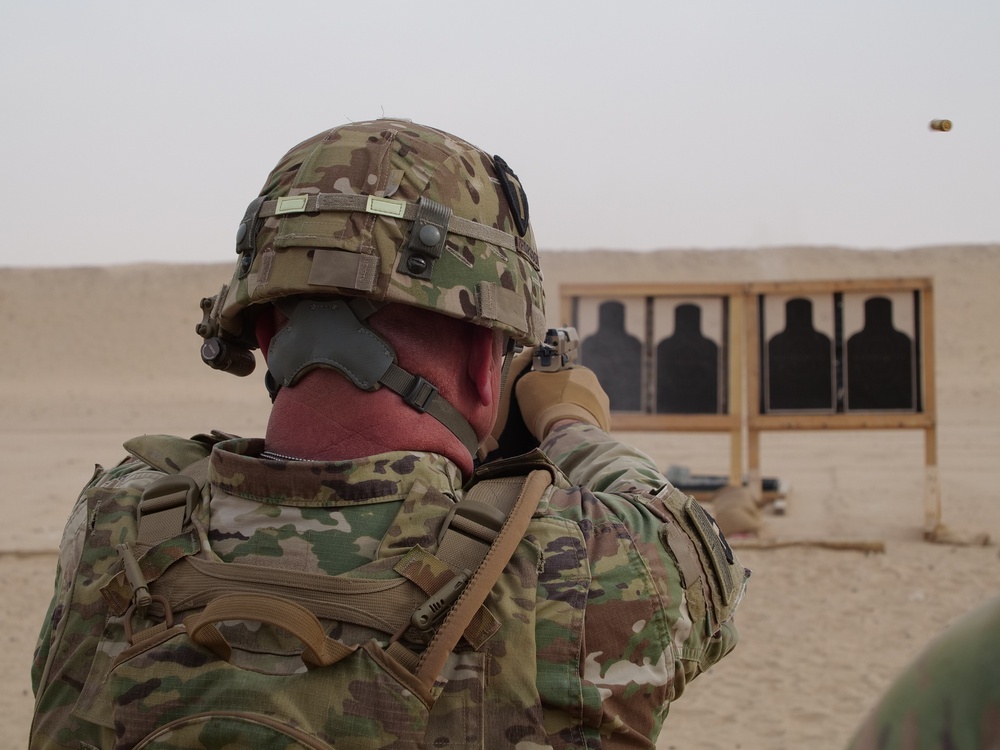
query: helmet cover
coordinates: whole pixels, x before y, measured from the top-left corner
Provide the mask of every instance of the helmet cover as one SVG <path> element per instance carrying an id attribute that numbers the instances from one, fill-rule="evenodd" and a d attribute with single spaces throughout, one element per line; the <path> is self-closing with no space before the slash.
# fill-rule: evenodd
<path id="1" fill-rule="evenodd" d="M 529 347 L 539 343 L 545 334 L 544 296 L 533 234 L 528 219 L 528 203 L 519 181 L 505 162 L 448 133 L 404 120 L 383 119 L 340 126 L 314 136 L 290 150 L 271 173 L 259 197 L 250 206 L 237 234 L 238 267 L 215 314 L 221 331 L 254 347 L 252 307 L 288 296 L 363 296 L 377 303 L 398 303 L 428 309 L 496 330 Z"/>

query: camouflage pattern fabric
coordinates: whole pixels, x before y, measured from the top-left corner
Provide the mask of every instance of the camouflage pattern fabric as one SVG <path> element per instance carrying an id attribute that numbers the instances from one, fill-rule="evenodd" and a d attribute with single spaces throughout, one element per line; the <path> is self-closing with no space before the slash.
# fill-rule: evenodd
<path id="1" fill-rule="evenodd" d="M 159 731 L 156 747 L 184 748 L 228 746 L 394 748 L 437 747 L 586 748 L 653 747 L 671 703 L 681 695 L 688 681 L 721 659 L 737 642 L 732 614 L 744 592 L 748 575 L 699 505 L 670 486 L 648 458 L 591 426 L 571 423 L 554 431 L 541 446 L 566 477 L 544 497 L 524 538 L 485 604 L 500 625 L 491 638 L 458 647 L 429 695 L 384 659 L 384 633 L 327 622 L 331 635 L 357 648 L 347 659 L 329 667 L 306 669 L 288 633 L 239 621 L 222 625 L 234 651 L 227 661 L 186 637 L 183 623 L 152 630 L 126 649 L 122 618 L 110 611 L 99 590 L 117 570 L 114 546 L 134 525 L 134 503 L 143 486 L 160 474 L 134 458 L 94 478 L 77 502 L 66 528 L 52 605 L 41 630 L 32 675 L 37 704 L 30 747 L 131 747 L 150 732 Z M 419 548 L 433 553 L 445 514 L 463 494 L 461 473 L 451 462 L 435 454 L 397 452 L 344 462 L 297 462 L 260 459 L 264 441 L 236 439 L 218 444 L 211 454 L 210 481 L 194 519 L 198 540 L 194 554 L 225 563 L 348 578 L 363 570 L 393 578 L 390 562 Z M 156 621 L 132 623 L 137 630 Z"/>
<path id="2" fill-rule="evenodd" d="M 849 750 L 995 750 L 1000 747 L 1000 598 L 995 598 L 963 618 L 932 643 L 895 681 L 867 718 L 850 743 Z"/>
<path id="3" fill-rule="evenodd" d="M 291 149 L 273 170 L 260 194 L 267 202 L 241 226 L 241 258 L 219 313 L 221 330 L 256 346 L 247 333 L 245 311 L 254 305 L 294 295 L 346 295 L 416 306 L 499 330 L 527 346 L 539 343 L 545 334 L 544 297 L 533 233 L 527 222 L 527 201 L 516 177 L 502 160 L 446 132 L 407 121 L 386 119 L 346 125 L 321 133 Z M 414 216 L 404 217 L 405 209 L 415 210 L 420 199 L 433 201 L 451 211 L 453 218 L 437 249 L 421 252 L 412 265 L 407 248 Z M 349 210 L 328 208 L 344 196 L 370 196 L 368 207 Z M 469 236 L 486 227 L 486 238 Z M 315 202 L 295 203 L 296 195 Z"/>

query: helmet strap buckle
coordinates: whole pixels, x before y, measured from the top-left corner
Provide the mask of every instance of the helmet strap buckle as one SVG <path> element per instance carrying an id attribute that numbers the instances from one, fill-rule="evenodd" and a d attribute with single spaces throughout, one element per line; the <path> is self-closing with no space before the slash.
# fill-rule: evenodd
<path id="1" fill-rule="evenodd" d="M 427 405 L 438 393 L 438 388 L 419 375 L 413 375 L 414 379 L 407 393 L 402 397 L 405 403 L 422 414 L 427 411 Z"/>

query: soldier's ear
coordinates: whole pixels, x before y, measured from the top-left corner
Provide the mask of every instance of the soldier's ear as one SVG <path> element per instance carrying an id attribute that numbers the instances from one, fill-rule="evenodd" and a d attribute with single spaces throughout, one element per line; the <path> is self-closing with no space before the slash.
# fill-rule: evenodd
<path id="1" fill-rule="evenodd" d="M 479 406 L 488 407 L 496 403 L 499 397 L 499 370 L 502 360 L 498 353 L 495 345 L 496 335 L 489 329 L 477 327 L 470 346 L 467 360 L 468 376 L 475 388 Z"/>

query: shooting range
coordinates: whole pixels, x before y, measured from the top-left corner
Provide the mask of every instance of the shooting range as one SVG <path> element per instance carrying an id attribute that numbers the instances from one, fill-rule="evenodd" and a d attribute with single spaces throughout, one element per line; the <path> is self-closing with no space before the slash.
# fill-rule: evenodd
<path id="1" fill-rule="evenodd" d="M 924 534 L 931 539 L 942 524 L 938 476 L 932 282 L 925 278 L 878 279 L 736 284 L 571 284 L 560 287 L 562 319 L 579 330 L 582 363 L 593 369 L 610 396 L 614 431 L 716 432 L 729 434 L 729 485 L 746 486 L 759 503 L 779 497 L 776 486 L 765 486 L 761 434 L 768 431 L 881 430 L 922 430 L 924 437 Z"/>

